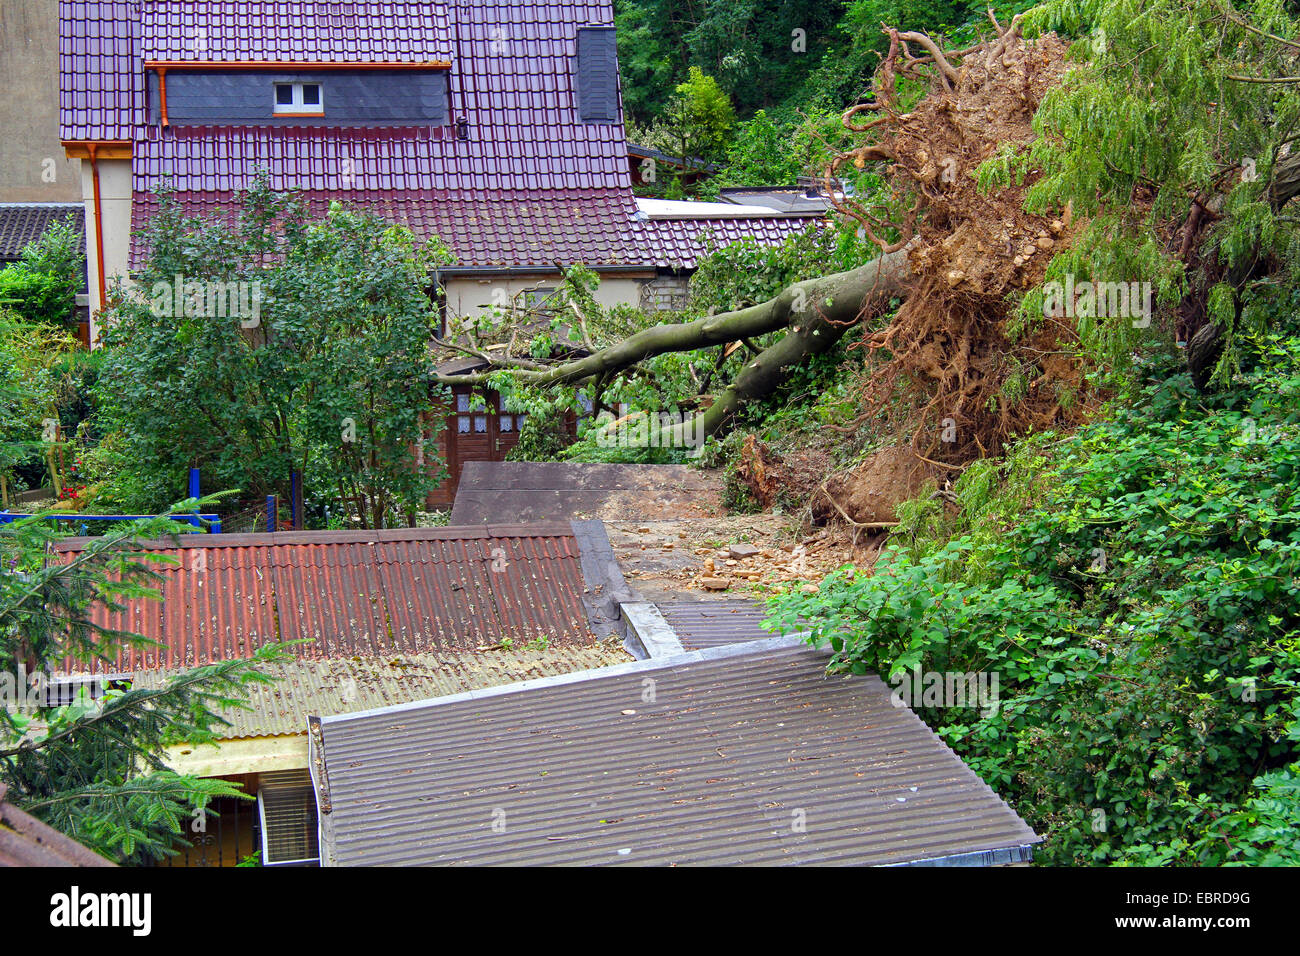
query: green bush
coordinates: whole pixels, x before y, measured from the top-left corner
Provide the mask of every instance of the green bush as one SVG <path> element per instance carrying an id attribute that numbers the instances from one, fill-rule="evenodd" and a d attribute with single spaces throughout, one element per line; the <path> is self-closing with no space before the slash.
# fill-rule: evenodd
<path id="1" fill-rule="evenodd" d="M 13 263 L 0 270 L 0 301 L 28 321 L 55 324 L 67 324 L 75 309 L 75 289 L 70 289 L 65 281 L 57 275 L 31 271 L 21 263 Z"/>
<path id="2" fill-rule="evenodd" d="M 130 289 L 122 288 L 102 334 L 106 352 L 95 387 L 98 416 L 108 436 L 92 461 L 104 501 L 135 512 L 154 511 L 177 495 L 190 467 L 201 467 L 206 486 L 241 490 L 235 510 L 258 508 L 268 494 L 289 501 L 292 472 L 301 473 L 305 499 L 334 499 L 355 512 L 364 527 L 389 527 L 416 512 L 444 466 L 433 447 L 424 449 L 424 468 L 413 468 L 413 454 L 434 401 L 428 358 L 431 304 L 426 292 L 429 270 L 450 256 L 436 240 L 418 244 L 410 231 L 339 203 L 317 217 L 295 195 L 273 192 L 262 169 L 249 190 L 235 197 L 236 220 L 190 218 L 167 192 L 140 239 L 151 254 Z"/>
<path id="3" fill-rule="evenodd" d="M 917 708 L 984 779 L 1003 793 L 1048 840 L 1038 857 L 1046 862 L 1205 863 L 1296 859 L 1297 681 L 1300 676 L 1300 338 L 1275 336 L 1254 342 L 1254 370 L 1211 399 L 1197 394 L 1171 357 L 1146 367 L 1150 377 L 1118 400 L 1111 417 L 1054 444 L 1046 438 L 1025 445 L 1007 462 L 1000 482 L 987 466 L 969 470 L 955 488 L 965 515 L 943 535 L 920 533 L 891 544 L 870 577 L 843 568 L 824 583 L 818 595 L 787 594 L 773 602 L 773 619 L 787 626 L 802 616 L 835 651 L 834 667 L 899 677 L 909 670 L 998 673 L 1001 701 L 997 710 Z"/>
<path id="4" fill-rule="evenodd" d="M 84 257 L 80 252 L 80 235 L 68 222 L 56 222 L 51 224 L 43 235 L 23 248 L 21 261 L 9 265 L 0 271 L 0 305 L 8 306 L 28 322 L 34 322 L 67 325 L 75 321 L 76 295 L 82 284 Z"/>

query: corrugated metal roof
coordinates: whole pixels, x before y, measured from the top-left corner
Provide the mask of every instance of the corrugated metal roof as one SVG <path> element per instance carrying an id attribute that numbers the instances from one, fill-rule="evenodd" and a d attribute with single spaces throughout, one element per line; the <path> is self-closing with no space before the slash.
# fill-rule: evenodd
<path id="1" fill-rule="evenodd" d="M 236 708 L 220 712 L 231 726 L 221 729 L 220 736 L 230 739 L 305 733 L 308 715 L 346 714 L 526 680 L 575 672 L 630 661 L 630 656 L 616 640 L 582 644 L 535 644 L 422 654 L 347 657 L 325 660 L 299 660 L 263 669 L 275 682 L 250 686 L 246 708 Z M 135 675 L 135 689 L 163 687 L 176 671 L 144 671 Z"/>
<path id="2" fill-rule="evenodd" d="M 175 669 L 249 656 L 266 643 L 306 639 L 294 652 L 307 659 L 470 650 L 511 640 L 516 646 L 543 639 L 554 645 L 592 643 L 602 582 L 588 583 L 578 524 L 552 524 L 340 532 L 303 532 L 268 535 L 188 535 L 178 541 L 147 542 L 142 550 L 175 558 L 176 564 L 159 564 L 161 600 L 147 597 L 129 600 L 123 613 L 95 612 L 98 623 L 140 634 L 162 645 L 128 648 L 115 663 L 98 665 L 98 670 L 116 673 Z M 87 539 L 67 539 L 57 545 L 61 560 L 70 560 Z M 589 550 L 609 547 L 602 528 L 587 528 Z M 602 567 L 614 563 L 611 553 L 597 556 Z"/>
<path id="3" fill-rule="evenodd" d="M 690 651 L 709 647 L 753 641 L 769 637 L 772 633 L 759 626 L 769 615 L 763 605 L 755 601 L 727 599 L 686 602 L 656 602 L 656 606 L 666 621 L 674 630 L 684 649 Z"/>
<path id="4" fill-rule="evenodd" d="M 824 654 L 775 639 L 752 644 L 713 648 L 664 661 L 652 661 L 312 723 L 312 764 L 322 812 L 323 863 L 335 865 L 408 864 L 900 864 L 968 857 L 1021 858 L 1038 837 L 910 710 L 891 706 L 888 688 L 875 677 L 826 676 Z"/>
<path id="5" fill-rule="evenodd" d="M 115 864 L 6 801 L 7 786 L 0 782 L 0 867 L 113 867 Z"/>

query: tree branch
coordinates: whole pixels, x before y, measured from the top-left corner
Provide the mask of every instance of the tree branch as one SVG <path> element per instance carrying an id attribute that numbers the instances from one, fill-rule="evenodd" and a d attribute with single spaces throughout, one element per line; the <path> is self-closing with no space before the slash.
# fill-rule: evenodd
<path id="1" fill-rule="evenodd" d="M 831 324 L 851 325 L 859 319 L 863 301 L 874 295 L 890 295 L 899 290 L 907 272 L 906 252 L 900 250 L 849 271 L 796 283 L 764 303 L 699 319 L 693 322 L 653 326 L 586 357 L 542 370 L 514 370 L 517 383 L 538 387 L 582 384 L 604 374 L 623 370 L 647 358 L 669 352 L 688 351 L 745 339 L 786 328 L 806 315 L 819 316 Z M 495 357 L 485 356 L 493 367 L 492 371 L 464 374 L 438 374 L 433 377 L 442 385 L 479 385 L 487 383 L 494 370 L 503 366 Z"/>

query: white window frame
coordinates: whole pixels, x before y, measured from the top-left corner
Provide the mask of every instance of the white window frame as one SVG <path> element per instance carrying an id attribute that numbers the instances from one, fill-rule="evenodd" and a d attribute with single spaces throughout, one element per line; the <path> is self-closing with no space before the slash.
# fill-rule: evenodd
<path id="1" fill-rule="evenodd" d="M 84 687 L 93 702 L 98 703 L 108 691 L 113 684 L 125 684 L 130 686 L 133 675 L 128 673 L 114 673 L 101 675 L 46 678 L 42 685 L 45 706 L 55 707 L 74 703 L 79 690 Z M 65 702 L 63 698 L 69 689 L 72 699 Z"/>
<path id="2" fill-rule="evenodd" d="M 278 82 L 273 84 L 273 107 L 275 115 L 324 115 L 324 99 L 323 84 L 318 82 Z M 304 89 L 308 86 L 315 86 L 318 92 L 318 103 L 308 105 L 303 103 Z M 293 103 L 281 104 L 279 100 L 279 89 L 286 87 L 292 88 Z"/>

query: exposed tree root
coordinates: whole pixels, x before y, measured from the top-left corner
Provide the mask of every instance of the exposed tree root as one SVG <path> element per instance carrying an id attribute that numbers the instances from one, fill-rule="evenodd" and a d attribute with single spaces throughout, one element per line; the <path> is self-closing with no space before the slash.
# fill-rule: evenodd
<path id="1" fill-rule="evenodd" d="M 845 127 L 863 136 L 860 147 L 836 157 L 825 178 L 834 202 L 880 249 L 883 257 L 854 271 L 794 285 L 768 302 L 683 325 L 656 326 L 586 356 L 541 367 L 522 367 L 497 353 L 479 352 L 491 367 L 513 367 L 517 380 L 534 385 L 597 383 L 654 355 L 742 341 L 786 327 L 790 332 L 754 358 L 700 413 L 706 434 L 724 429 L 742 404 L 772 393 L 792 367 L 827 348 L 893 295 L 904 300 L 891 322 L 852 343 L 872 356 L 860 391 L 861 423 L 881 418 L 901 436 L 898 449 L 886 449 L 847 477 L 789 476 L 824 517 L 840 516 L 856 527 L 894 522 L 893 506 L 874 507 L 872 489 L 859 494 L 852 481 L 894 480 L 906 492 L 928 478 L 943 479 L 973 459 L 999 453 L 1012 436 L 1078 423 L 1095 399 L 1072 348 L 1077 336 L 1067 324 L 1047 316 L 1017 324 L 1017 295 L 1041 282 L 1054 251 L 1070 242 L 1074 229 L 1068 209 L 1057 217 L 1026 214 L 1023 199 L 1037 172 L 1020 184 L 981 193 L 975 170 L 1002 147 L 1033 141 L 1032 118 L 1047 91 L 1063 78 L 1065 46 L 1054 34 L 1027 43 L 1020 35 L 1018 18 L 1005 26 L 989 15 L 996 33 L 989 40 L 964 50 L 947 50 L 932 37 L 886 28 L 891 46 L 877 73 L 873 102 L 854 107 L 843 116 Z M 887 198 L 876 206 L 835 192 L 832 181 L 848 166 L 863 168 L 878 164 L 887 184 Z M 781 466 L 753 449 L 753 490 L 760 501 L 775 496 L 770 477 Z M 439 377 L 446 384 L 480 384 L 487 372 Z"/>
<path id="2" fill-rule="evenodd" d="M 848 198 L 838 200 L 840 211 L 860 222 L 863 233 L 887 251 L 908 243 L 912 268 L 904 303 L 891 323 L 856 343 L 877 358 L 862 388 L 862 422 L 885 411 L 910 444 L 919 462 L 953 467 L 999 451 L 1012 436 L 1054 426 L 1073 424 L 1089 399 L 1083 373 L 1068 353 L 1074 331 L 1048 318 L 1016 335 L 1011 322 L 1016 293 L 1039 283 L 1054 250 L 1070 240 L 1071 226 L 1068 210 L 1058 218 L 1029 215 L 1023 211 L 1024 193 L 1034 179 L 984 195 L 977 187 L 974 170 L 1004 144 L 1032 141 L 1031 119 L 1046 91 L 1064 75 L 1064 45 L 1052 34 L 1029 44 L 1020 37 L 1017 19 L 986 42 L 965 50 L 946 52 L 929 37 L 887 29 L 891 48 L 878 72 L 874 102 L 845 113 L 845 126 L 864 133 L 864 144 L 836 158 L 827 180 L 846 166 L 882 162 L 892 198 L 886 208 L 869 208 Z M 928 93 L 907 111 L 903 109 L 899 78 L 929 83 Z"/>

